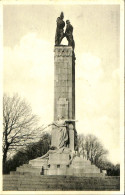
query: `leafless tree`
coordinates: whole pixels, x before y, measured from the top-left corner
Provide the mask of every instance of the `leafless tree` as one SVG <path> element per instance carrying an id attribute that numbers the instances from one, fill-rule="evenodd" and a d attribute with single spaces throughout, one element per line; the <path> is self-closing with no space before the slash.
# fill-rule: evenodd
<path id="1" fill-rule="evenodd" d="M 97 164 L 97 160 L 98 162 L 100 158 L 108 153 L 108 151 L 104 149 L 103 145 L 100 142 L 96 136 L 90 134 L 86 136 L 81 135 L 83 136 L 80 135 L 79 138 L 78 143 L 79 141 L 79 147 L 85 150 L 86 150 L 87 154 L 87 159 L 89 159 L 92 163 Z"/>
<path id="2" fill-rule="evenodd" d="M 77 143 L 78 147 L 79 155 L 83 154 L 83 152 L 85 148 L 86 139 L 85 141 L 86 137 L 82 134 L 79 134 L 77 138 Z"/>
<path id="3" fill-rule="evenodd" d="M 3 98 L 3 163 L 4 165 L 7 159 L 8 153 L 8 152 L 12 152 L 14 149 L 14 151 L 20 148 L 21 147 L 23 147 L 30 143 L 34 138 L 36 134 L 36 132 L 40 131 L 40 129 L 38 126 L 38 118 L 37 116 L 32 114 L 32 110 L 29 104 L 23 99 L 16 94 L 11 97 L 5 94 Z"/>

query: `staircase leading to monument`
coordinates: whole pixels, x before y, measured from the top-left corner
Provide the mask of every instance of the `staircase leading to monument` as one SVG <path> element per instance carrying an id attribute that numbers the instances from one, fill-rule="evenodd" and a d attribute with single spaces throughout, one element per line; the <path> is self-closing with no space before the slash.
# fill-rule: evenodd
<path id="1" fill-rule="evenodd" d="M 82 190 L 83 191 L 116 191 L 120 189 L 120 178 L 118 177 L 107 177 L 109 176 L 103 177 L 84 177 L 64 176 L 41 176 L 43 175 L 36 176 L 33 174 L 26 174 L 26 172 L 23 176 L 20 172 L 20 174 L 12 175 L 4 175 L 3 178 L 3 190 L 6 191 L 63 191 L 61 190 L 65 191 L 69 190 L 78 191 Z"/>
<path id="2" fill-rule="evenodd" d="M 100 191 L 104 190 L 115 191 L 120 189 L 120 181 L 119 177 L 110 177 L 103 175 L 105 174 L 100 173 L 100 169 L 95 166 L 96 165 L 91 165 L 91 161 L 76 156 L 73 160 L 71 164 L 67 166 L 66 163 L 58 164 L 54 164 L 48 165 L 48 159 L 43 159 L 39 158 L 29 161 L 29 164 L 25 164 L 19 167 L 14 171 L 10 172 L 10 175 L 4 175 L 3 178 L 3 190 L 6 191 L 38 191 L 67 190 L 79 190 L 90 191 L 94 190 Z M 55 162 L 59 163 L 58 159 L 58 155 L 62 155 L 63 154 L 58 154 L 55 160 Z M 63 157 L 65 160 L 65 153 Z M 53 158 L 52 161 L 54 163 Z"/>

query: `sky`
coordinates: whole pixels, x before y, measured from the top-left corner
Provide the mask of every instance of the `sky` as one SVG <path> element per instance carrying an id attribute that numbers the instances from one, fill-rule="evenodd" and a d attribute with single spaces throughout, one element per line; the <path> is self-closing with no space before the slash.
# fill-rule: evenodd
<path id="1" fill-rule="evenodd" d="M 28 101 L 31 105 L 34 114 L 37 114 L 40 118 L 41 125 L 46 125 L 53 121 L 54 112 L 54 43 L 56 27 L 56 19 L 62 10 L 64 13 L 64 20 L 69 19 L 74 28 L 73 34 L 75 42 L 75 47 L 76 63 L 75 67 L 76 75 L 76 118 L 78 121 L 76 125 L 77 131 L 78 133 L 89 134 L 93 134 L 98 137 L 105 147 L 109 152 L 108 158 L 114 163 L 120 163 L 120 89 L 119 73 L 120 65 L 119 55 L 120 27 L 120 11 L 119 5 L 68 5 L 30 5 L 4 5 L 3 10 L 3 32 L 4 56 L 3 87 L 4 92 L 13 95 L 13 93 L 17 93 Z M 67 44 L 67 40 L 64 38 L 61 44 Z"/>

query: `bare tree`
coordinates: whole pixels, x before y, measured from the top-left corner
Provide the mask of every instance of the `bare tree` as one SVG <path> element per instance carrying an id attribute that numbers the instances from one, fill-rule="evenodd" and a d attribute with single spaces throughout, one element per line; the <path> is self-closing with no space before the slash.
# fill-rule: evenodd
<path id="1" fill-rule="evenodd" d="M 109 151 L 105 150 L 103 146 L 100 142 L 96 136 L 90 134 L 86 136 L 83 135 L 79 135 L 78 141 L 79 145 L 79 148 L 83 150 L 86 150 L 87 156 L 87 160 L 88 158 L 91 162 L 92 163 L 97 164 L 97 163 L 101 157 L 107 154 L 108 152 Z"/>
<path id="2" fill-rule="evenodd" d="M 85 148 L 86 139 L 85 141 L 86 137 L 82 134 L 79 134 L 77 138 L 77 143 L 78 147 L 79 155 L 83 155 Z"/>
<path id="3" fill-rule="evenodd" d="M 3 165 L 4 165 L 7 159 L 8 152 L 14 150 L 14 151 L 20 148 L 21 147 L 25 146 L 32 141 L 38 130 L 39 132 L 40 128 L 38 126 L 38 118 L 37 116 L 32 114 L 32 111 L 30 106 L 24 99 L 20 98 L 17 94 L 12 97 L 10 97 L 5 94 L 3 98 Z"/>
<path id="4" fill-rule="evenodd" d="M 86 135 L 86 145 L 85 147 L 87 151 L 87 155 L 89 159 L 90 159 L 92 163 L 96 164 L 100 157 L 107 154 L 108 152 L 109 151 L 105 150 L 103 146 L 100 142 L 96 136 L 92 135 L 88 135 L 87 137 Z"/>

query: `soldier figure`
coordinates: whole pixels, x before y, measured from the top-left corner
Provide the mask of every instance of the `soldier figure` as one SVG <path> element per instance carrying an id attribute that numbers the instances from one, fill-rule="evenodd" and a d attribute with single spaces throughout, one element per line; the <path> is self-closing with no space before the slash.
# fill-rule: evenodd
<path id="1" fill-rule="evenodd" d="M 63 20 L 64 16 L 63 12 L 61 12 L 60 17 L 58 17 L 56 21 L 57 23 L 56 33 L 55 38 L 55 44 L 56 46 L 60 45 L 61 42 L 64 37 L 65 37 L 64 30 L 63 28 L 65 27 L 65 22 Z"/>
<path id="2" fill-rule="evenodd" d="M 66 25 L 67 23 L 66 28 L 65 35 L 68 41 L 68 46 L 72 46 L 72 47 L 74 51 L 75 43 L 73 37 L 73 26 L 71 25 L 69 20 L 66 20 Z"/>

